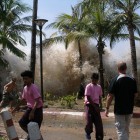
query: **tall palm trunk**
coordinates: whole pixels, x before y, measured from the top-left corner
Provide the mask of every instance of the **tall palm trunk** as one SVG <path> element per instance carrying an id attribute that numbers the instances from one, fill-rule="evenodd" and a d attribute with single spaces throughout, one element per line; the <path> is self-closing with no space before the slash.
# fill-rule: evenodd
<path id="1" fill-rule="evenodd" d="M 102 88 L 103 94 L 103 98 L 104 96 L 104 74 L 103 76 L 104 71 L 102 58 L 102 54 L 100 52 L 99 54 L 99 59 L 100 63 L 99 68 L 100 80 L 100 84 Z"/>
<path id="2" fill-rule="evenodd" d="M 104 44 L 101 40 L 99 43 L 98 41 L 98 46 L 99 60 L 99 64 L 100 62 L 99 66 L 99 70 L 100 80 L 100 84 L 102 88 L 103 96 L 104 98 L 104 73 L 103 75 L 104 71 L 103 60 L 102 54 L 103 56 L 104 50 Z"/>
<path id="3" fill-rule="evenodd" d="M 78 95 L 79 100 L 80 99 L 84 96 L 85 88 L 85 80 L 84 76 L 82 72 L 83 66 L 83 61 L 82 56 L 81 43 L 79 39 L 78 42 L 78 46 L 79 56 L 79 60 L 80 74 L 80 85 Z"/>
<path id="4" fill-rule="evenodd" d="M 80 41 L 78 41 L 78 46 L 79 56 L 79 60 L 80 70 L 81 75 L 82 73 L 82 58 L 81 45 Z"/>
<path id="5" fill-rule="evenodd" d="M 35 71 L 36 57 L 36 25 L 34 21 L 36 18 L 37 20 L 37 12 L 38 4 L 38 0 L 33 0 L 33 11 L 32 26 L 32 32 L 31 47 L 31 55 L 30 68 L 33 73 L 34 77 L 33 75 L 33 81 L 34 83 L 35 75 Z"/>
<path id="6" fill-rule="evenodd" d="M 137 75 L 137 61 L 136 52 L 135 41 L 134 36 L 133 25 L 132 24 L 128 24 L 128 28 L 130 40 L 131 56 L 132 66 L 132 72 L 135 79 L 138 80 Z"/>
<path id="7" fill-rule="evenodd" d="M 132 24 L 129 24 L 128 27 L 129 34 L 130 38 L 130 42 L 131 54 L 132 67 L 132 71 L 133 75 L 137 82 L 137 85 L 139 85 L 139 81 L 140 82 L 138 79 L 137 70 L 137 62 L 136 49 L 135 44 L 134 33 Z M 140 93 L 139 96 L 138 95 L 136 99 L 135 97 L 135 104 L 139 106 L 140 104 Z M 138 94 L 140 90 L 139 86 L 136 87 L 138 87 Z"/>
<path id="8" fill-rule="evenodd" d="M 103 73 L 104 73 L 103 61 L 103 57 L 102 56 L 104 52 L 104 42 L 100 40 L 98 42 L 97 48 L 98 46 L 99 60 L 99 64 L 100 62 L 99 67 L 99 72 L 100 80 L 100 84 L 102 88 L 103 96 L 102 94 L 103 98 L 105 96 L 104 93 L 104 77 Z M 102 110 L 103 105 L 102 107 L 102 100 L 100 97 L 100 107 Z"/>

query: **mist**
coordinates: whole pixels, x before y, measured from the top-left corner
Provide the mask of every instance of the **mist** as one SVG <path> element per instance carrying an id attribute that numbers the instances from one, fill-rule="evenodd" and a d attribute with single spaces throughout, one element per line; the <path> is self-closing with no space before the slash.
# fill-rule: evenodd
<path id="1" fill-rule="evenodd" d="M 81 73 L 82 74 L 84 75 L 85 79 L 85 84 L 86 84 L 91 81 L 90 80 L 91 74 L 94 72 L 98 72 L 98 68 L 99 64 L 98 59 L 98 54 L 97 49 L 93 43 L 87 42 L 82 42 L 81 44 L 82 56 L 83 62 L 82 73 L 81 72 L 79 66 L 79 58 L 78 47 L 76 43 L 73 43 L 69 45 L 67 49 L 65 49 L 65 45 L 62 43 L 54 44 L 50 46 L 46 47 L 44 45 L 43 50 L 43 71 L 44 89 L 44 93 L 49 93 L 60 96 L 68 94 L 78 93 L 80 82 Z M 18 78 L 18 79 L 17 83 L 19 87 L 19 91 L 22 90 L 23 84 L 23 82 L 20 76 L 20 73 L 25 70 L 29 70 L 30 59 L 30 55 L 28 53 L 26 60 L 21 60 L 23 59 L 18 58 L 9 52 L 7 50 L 5 54 L 5 59 L 9 61 L 9 66 L 5 69 L 1 69 L 1 73 L 3 73 L 0 78 L 1 78 L 1 82 L 2 86 L 10 80 L 13 76 Z M 112 78 L 117 74 L 117 70 L 116 65 L 118 61 L 126 61 L 126 62 L 128 66 L 128 74 L 132 76 L 131 65 L 131 57 L 129 49 L 128 50 L 124 52 L 122 51 L 115 53 L 107 47 L 105 49 L 105 54 L 103 55 L 103 59 L 105 71 L 104 72 L 105 82 L 109 82 L 111 78 Z M 35 82 L 40 88 L 40 69 L 39 46 L 37 49 L 37 58 L 35 76 Z M 136 48 L 137 52 L 138 70 L 140 69 L 140 55 L 139 57 L 140 48 L 138 47 Z M 123 52 L 123 55 L 118 54 Z"/>

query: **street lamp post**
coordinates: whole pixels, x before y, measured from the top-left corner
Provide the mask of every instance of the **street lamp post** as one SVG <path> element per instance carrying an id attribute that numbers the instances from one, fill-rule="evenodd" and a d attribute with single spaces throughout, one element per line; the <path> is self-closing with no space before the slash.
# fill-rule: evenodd
<path id="1" fill-rule="evenodd" d="M 49 20 L 43 19 L 37 19 L 35 20 L 36 26 L 37 24 L 40 30 L 40 79 L 41 83 L 40 84 L 41 88 L 41 92 L 42 100 L 44 101 L 43 87 L 43 66 L 42 53 L 42 29 L 43 25 Z"/>

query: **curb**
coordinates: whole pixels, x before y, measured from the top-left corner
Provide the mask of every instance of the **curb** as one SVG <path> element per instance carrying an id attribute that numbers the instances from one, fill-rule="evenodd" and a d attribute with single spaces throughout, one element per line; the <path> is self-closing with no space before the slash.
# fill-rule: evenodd
<path id="1" fill-rule="evenodd" d="M 79 116 L 83 117 L 85 113 L 83 112 L 73 112 L 59 111 L 43 111 L 44 114 L 55 115 L 68 115 L 75 116 Z M 109 118 L 105 116 L 104 112 L 101 112 L 101 117 L 104 118 Z M 115 113 L 111 112 L 109 113 L 109 117 L 113 117 L 114 119 L 114 114 Z"/>

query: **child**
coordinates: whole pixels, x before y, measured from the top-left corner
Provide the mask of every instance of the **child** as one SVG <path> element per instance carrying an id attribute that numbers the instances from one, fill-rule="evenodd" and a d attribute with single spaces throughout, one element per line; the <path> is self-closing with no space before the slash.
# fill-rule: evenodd
<path id="1" fill-rule="evenodd" d="M 16 95 L 15 97 L 15 92 L 17 92 L 16 78 L 12 78 L 12 79 L 9 83 L 4 86 L 3 94 L 1 103 L 0 104 L 0 110 L 4 107 L 5 107 L 10 104 L 10 110 L 12 110 L 12 103 L 15 101 L 16 97 L 15 99 Z"/>
<path id="2" fill-rule="evenodd" d="M 100 98 L 102 94 L 102 90 L 100 85 L 98 84 L 96 83 L 98 83 L 99 75 L 97 73 L 93 73 L 91 77 L 92 82 L 87 85 L 85 89 L 85 105 L 86 121 L 85 131 L 86 133 L 86 140 L 91 140 L 91 134 L 93 131 L 93 124 L 94 122 L 96 133 L 95 135 L 96 139 L 97 140 L 103 140 L 103 126 L 101 117 L 100 113 L 99 102 L 99 98 Z"/>
<path id="3" fill-rule="evenodd" d="M 23 76 L 24 86 L 21 101 L 25 100 L 27 103 L 27 108 L 25 112 L 19 121 L 19 124 L 22 129 L 27 133 L 28 133 L 27 127 L 28 123 L 32 121 L 33 122 L 39 123 L 38 124 L 40 128 L 41 126 L 41 125 L 43 118 L 43 101 L 42 101 L 40 93 L 36 85 L 32 83 L 33 75 L 34 74 L 30 71 L 27 70 L 21 73 L 22 78 Z M 14 112 L 16 109 L 15 107 Z M 30 139 L 28 138 L 27 138 L 28 140 Z"/>

